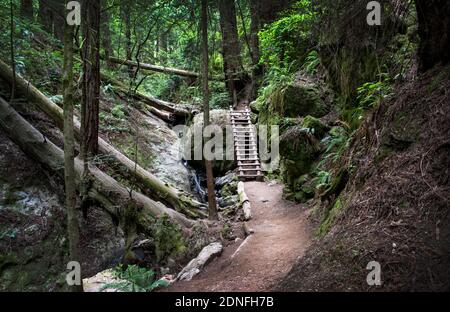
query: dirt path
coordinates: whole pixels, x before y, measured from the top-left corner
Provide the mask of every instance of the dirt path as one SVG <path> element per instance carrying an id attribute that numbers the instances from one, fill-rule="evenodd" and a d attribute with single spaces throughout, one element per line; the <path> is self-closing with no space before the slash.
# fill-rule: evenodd
<path id="1" fill-rule="evenodd" d="M 256 232 L 245 240 L 234 244 L 226 248 L 220 257 L 214 260 L 197 276 L 191 282 L 177 282 L 168 291 L 268 291 L 289 271 L 297 257 L 301 257 L 306 249 L 310 242 L 309 226 L 304 208 L 300 205 L 293 204 L 282 199 L 282 185 L 271 185 L 265 182 L 247 182 L 244 187 L 251 202 L 253 218 L 249 223 L 250 227 Z"/>

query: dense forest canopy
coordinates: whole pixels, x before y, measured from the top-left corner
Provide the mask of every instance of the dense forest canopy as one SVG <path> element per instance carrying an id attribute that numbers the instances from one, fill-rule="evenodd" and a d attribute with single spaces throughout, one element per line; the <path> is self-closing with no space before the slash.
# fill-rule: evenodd
<path id="1" fill-rule="evenodd" d="M 349 291 L 441 291 L 450 289 L 450 257 L 449 172 L 450 2 L 446 0 L 278 0 L 0 0 L 0 291 L 174 291 Z M 207 158 L 207 147 L 215 157 Z"/>

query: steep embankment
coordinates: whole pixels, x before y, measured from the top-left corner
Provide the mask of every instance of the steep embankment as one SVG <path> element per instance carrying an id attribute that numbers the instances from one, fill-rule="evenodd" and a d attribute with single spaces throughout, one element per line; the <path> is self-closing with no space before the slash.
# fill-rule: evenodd
<path id="1" fill-rule="evenodd" d="M 450 291 L 450 216 L 449 212 L 450 176 L 450 68 L 438 68 L 399 88 L 394 98 L 374 111 L 357 133 L 348 151 L 339 163 L 350 172 L 350 180 L 339 196 L 327 206 L 321 226 L 324 237 L 316 240 L 304 257 L 300 259 L 277 289 L 284 291 L 351 291 L 381 290 L 386 291 Z M 366 266 L 371 261 L 378 261 L 381 266 L 382 287 L 369 287 L 366 280 L 368 272 Z"/>

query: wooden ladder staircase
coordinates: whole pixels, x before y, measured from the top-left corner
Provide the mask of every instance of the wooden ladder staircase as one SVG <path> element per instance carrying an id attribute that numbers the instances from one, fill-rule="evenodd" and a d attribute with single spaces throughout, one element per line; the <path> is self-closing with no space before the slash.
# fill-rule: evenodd
<path id="1" fill-rule="evenodd" d="M 251 121 L 250 109 L 240 110 L 234 110 L 230 107 L 230 114 L 234 138 L 235 150 L 238 166 L 238 176 L 241 181 L 255 180 L 262 181 L 264 177 L 262 171 L 257 148 L 256 134 Z"/>

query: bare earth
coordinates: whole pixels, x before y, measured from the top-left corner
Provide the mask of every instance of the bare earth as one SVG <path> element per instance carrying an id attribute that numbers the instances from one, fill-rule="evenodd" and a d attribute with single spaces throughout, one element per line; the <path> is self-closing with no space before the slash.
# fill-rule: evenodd
<path id="1" fill-rule="evenodd" d="M 224 249 L 222 255 L 210 263 L 191 282 L 179 282 L 170 287 L 169 291 L 184 291 L 188 292 L 203 291 L 211 292 L 224 291 L 269 291 L 287 274 L 298 257 L 302 257 L 310 242 L 310 230 L 307 218 L 307 213 L 304 207 L 282 199 L 282 186 L 278 184 L 270 186 L 267 182 L 246 182 L 245 190 L 251 202 L 253 217 L 248 226 L 256 232 L 244 241 L 240 241 Z"/>

